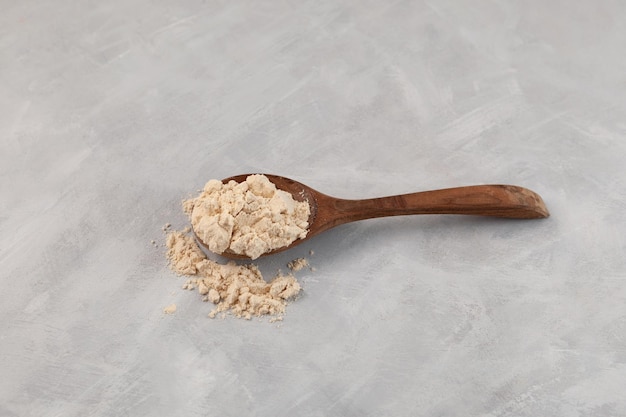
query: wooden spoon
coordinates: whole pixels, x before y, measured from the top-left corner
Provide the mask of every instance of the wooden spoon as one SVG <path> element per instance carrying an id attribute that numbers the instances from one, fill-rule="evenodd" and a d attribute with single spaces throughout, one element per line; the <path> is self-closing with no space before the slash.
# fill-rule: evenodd
<path id="1" fill-rule="evenodd" d="M 308 202 L 310 207 L 309 228 L 306 238 L 296 240 L 287 246 L 265 253 L 264 256 L 280 252 L 300 244 L 308 239 L 336 226 L 355 221 L 373 218 L 403 215 L 426 214 L 445 214 L 489 216 L 516 219 L 532 219 L 547 218 L 549 213 L 542 199 L 537 193 L 522 187 L 510 185 L 476 185 L 368 199 L 352 200 L 337 198 L 326 195 L 294 180 L 280 176 L 264 174 L 277 188 L 291 193 L 295 200 Z M 227 178 L 221 182 L 226 183 L 233 180 L 239 183 L 244 181 L 251 173 Z M 226 251 L 221 255 L 235 259 L 247 259 L 247 256 Z M 196 239 L 202 247 L 208 250 L 207 246 L 196 234 Z"/>

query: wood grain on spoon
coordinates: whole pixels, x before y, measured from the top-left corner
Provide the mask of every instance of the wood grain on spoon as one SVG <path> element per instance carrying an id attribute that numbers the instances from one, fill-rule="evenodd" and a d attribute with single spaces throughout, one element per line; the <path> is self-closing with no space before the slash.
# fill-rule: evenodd
<path id="1" fill-rule="evenodd" d="M 295 200 L 308 202 L 310 207 L 309 230 L 305 239 L 298 239 L 287 246 L 267 253 L 263 256 L 283 251 L 297 245 L 310 238 L 339 225 L 355 221 L 381 217 L 421 214 L 448 214 L 486 216 L 515 219 L 537 219 L 549 217 L 549 213 L 542 199 L 537 193 L 522 187 L 510 185 L 476 185 L 413 193 L 377 198 L 353 200 L 331 197 L 294 180 L 280 176 L 264 174 L 277 188 L 291 193 Z M 251 173 L 223 179 L 224 184 L 231 180 L 242 183 Z M 221 254 L 226 257 L 244 259 L 248 257 L 230 252 Z M 201 240 L 197 239 L 202 246 L 206 247 Z"/>

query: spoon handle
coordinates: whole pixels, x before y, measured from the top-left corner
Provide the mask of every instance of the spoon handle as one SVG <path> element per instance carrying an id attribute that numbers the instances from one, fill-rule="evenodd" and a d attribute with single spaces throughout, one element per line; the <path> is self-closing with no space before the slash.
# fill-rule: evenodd
<path id="1" fill-rule="evenodd" d="M 420 192 L 386 197 L 358 200 L 350 200 L 329 198 L 322 203 L 320 209 L 333 219 L 332 226 L 354 221 L 380 217 L 403 215 L 424 214 L 456 214 L 488 216 L 517 219 L 531 219 L 548 217 L 549 213 L 541 197 L 534 192 L 523 187 L 508 185 L 478 185 Z"/>

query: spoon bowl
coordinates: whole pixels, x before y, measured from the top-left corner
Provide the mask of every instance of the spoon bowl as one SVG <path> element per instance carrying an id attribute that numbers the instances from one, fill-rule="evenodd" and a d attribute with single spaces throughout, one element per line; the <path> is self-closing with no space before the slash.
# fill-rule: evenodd
<path id="1" fill-rule="evenodd" d="M 475 185 L 367 199 L 353 200 L 331 197 L 295 180 L 275 175 L 263 174 L 279 189 L 290 193 L 296 201 L 307 201 L 310 208 L 308 233 L 305 238 L 296 240 L 290 244 L 263 254 L 265 256 L 284 251 L 336 226 L 355 221 L 388 216 L 423 214 L 446 214 L 487 216 L 514 219 L 539 219 L 549 217 L 549 213 L 541 197 L 536 193 L 526 188 L 512 185 Z M 233 259 L 250 259 L 246 256 L 226 250 L 221 256 Z M 245 181 L 250 174 L 244 174 L 223 179 L 224 184 L 232 180 L 239 183 Z M 196 241 L 205 249 L 210 250 L 196 234 Z"/>

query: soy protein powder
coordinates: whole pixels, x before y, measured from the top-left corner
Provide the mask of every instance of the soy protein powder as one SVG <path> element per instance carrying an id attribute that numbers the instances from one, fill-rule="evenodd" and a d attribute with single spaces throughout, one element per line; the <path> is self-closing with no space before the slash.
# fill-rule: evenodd
<path id="1" fill-rule="evenodd" d="M 214 303 L 215 307 L 209 312 L 209 317 L 214 318 L 220 313 L 228 312 L 239 318 L 249 319 L 255 316 L 271 315 L 275 317 L 270 321 L 281 320 L 288 301 L 295 299 L 302 289 L 292 274 L 284 275 L 279 273 L 270 282 L 266 282 L 258 268 L 253 264 L 239 265 L 234 262 L 220 264 L 207 258 L 197 245 L 189 229 L 181 231 L 173 231 L 168 233 L 166 242 L 168 248 L 167 255 L 171 268 L 174 272 L 187 277 L 182 289 L 193 290 L 197 289 L 203 301 Z"/>
<path id="2" fill-rule="evenodd" d="M 232 181 L 226 184 L 214 179 L 208 182 L 198 197 L 183 201 L 183 209 L 190 217 L 194 231 L 213 252 L 221 253 L 227 249 L 239 254 L 245 254 L 254 260 L 264 253 L 287 245 L 297 239 L 306 236 L 310 209 L 308 203 L 295 201 L 289 193 L 278 189 L 264 175 L 251 175 L 242 184 Z M 221 264 L 207 258 L 197 244 L 190 228 L 180 231 L 172 231 L 168 228 L 163 228 L 166 233 L 167 256 L 170 267 L 174 272 L 187 278 L 183 288 L 189 290 L 197 290 L 203 301 L 210 302 L 216 306 L 208 313 L 211 318 L 229 313 L 239 318 L 249 319 L 255 316 L 271 315 L 271 321 L 282 320 L 288 302 L 295 299 L 302 289 L 293 274 L 284 275 L 279 272 L 270 282 L 266 282 L 256 265 L 231 262 Z M 297 271 L 308 265 L 306 260 L 300 258 L 289 263 L 290 270 Z M 164 312 L 171 315 L 176 309 L 167 307 Z"/>
<path id="3" fill-rule="evenodd" d="M 189 213 L 193 230 L 205 245 L 213 252 L 220 254 L 227 250 L 233 253 L 247 256 L 253 260 L 267 252 L 287 246 L 297 239 L 303 239 L 308 231 L 308 223 L 310 208 L 308 203 L 294 200 L 290 193 L 279 189 L 264 175 L 257 174 L 248 176 L 244 182 L 239 183 L 232 181 L 225 184 L 218 180 L 208 181 L 199 196 L 184 202 L 184 208 Z"/>

